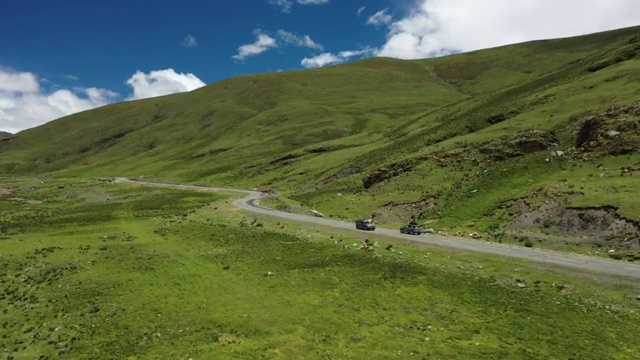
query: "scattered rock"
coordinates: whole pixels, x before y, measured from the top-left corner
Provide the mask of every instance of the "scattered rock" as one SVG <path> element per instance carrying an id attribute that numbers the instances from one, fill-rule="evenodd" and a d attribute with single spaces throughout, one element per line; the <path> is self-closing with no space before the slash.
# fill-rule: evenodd
<path id="1" fill-rule="evenodd" d="M 567 287 L 566 285 L 562 284 L 555 284 L 554 282 L 553 286 L 557 289 L 555 290 L 561 291 L 565 290 Z"/>
<path id="2" fill-rule="evenodd" d="M 614 138 L 620 135 L 621 133 L 617 131 L 613 130 L 611 130 L 606 133 L 607 137 L 612 138 Z"/>
<path id="3" fill-rule="evenodd" d="M 264 275 L 268 277 L 271 276 L 275 275 L 273 272 L 269 271 Z"/>
<path id="4" fill-rule="evenodd" d="M 372 245 L 367 243 L 364 243 L 360 245 L 359 249 L 362 250 L 370 252 L 375 250 L 374 249 Z"/>

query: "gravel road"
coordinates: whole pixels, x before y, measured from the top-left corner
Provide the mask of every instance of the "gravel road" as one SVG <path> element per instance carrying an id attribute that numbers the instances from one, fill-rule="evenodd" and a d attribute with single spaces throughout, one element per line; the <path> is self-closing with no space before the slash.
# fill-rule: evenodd
<path id="1" fill-rule="evenodd" d="M 580 255 L 496 243 L 477 240 L 441 236 L 432 234 L 412 235 L 400 234 L 399 229 L 377 228 L 372 235 L 376 234 L 433 245 L 463 250 L 525 259 L 535 262 L 552 264 L 604 274 L 640 278 L 640 265 L 632 263 L 598 258 Z M 268 195 L 255 191 L 188 185 L 158 183 L 132 180 L 125 178 L 116 178 L 115 182 L 131 183 L 156 186 L 205 191 L 226 192 L 245 194 L 246 196 L 233 202 L 235 207 L 255 213 L 264 214 L 294 221 L 328 226 L 342 229 L 355 230 L 354 222 L 347 222 L 318 217 L 293 214 L 263 207 L 258 204 L 260 199 Z"/>

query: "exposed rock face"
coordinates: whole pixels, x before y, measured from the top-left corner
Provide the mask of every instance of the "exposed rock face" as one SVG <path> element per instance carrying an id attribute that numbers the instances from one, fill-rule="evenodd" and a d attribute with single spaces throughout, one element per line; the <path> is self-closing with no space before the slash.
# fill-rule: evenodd
<path id="1" fill-rule="evenodd" d="M 589 153 L 597 155 L 626 155 L 640 150 L 640 104 L 635 104 L 620 106 L 611 106 L 605 111 L 599 113 L 586 116 L 578 125 L 576 134 L 575 147 L 585 153 Z"/>

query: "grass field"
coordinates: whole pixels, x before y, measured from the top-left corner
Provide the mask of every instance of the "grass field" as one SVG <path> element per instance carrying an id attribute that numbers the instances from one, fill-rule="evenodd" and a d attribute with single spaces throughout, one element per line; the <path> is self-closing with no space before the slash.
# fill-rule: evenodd
<path id="1" fill-rule="evenodd" d="M 343 358 L 476 359 L 638 359 L 640 350 L 636 337 L 640 327 L 637 285 L 623 279 L 568 275 L 562 270 L 513 260 L 387 243 L 375 243 L 370 251 L 359 250 L 363 236 L 251 217 L 231 209 L 230 198 L 219 194 L 161 189 L 90 180 L 4 179 L 0 204 L 2 214 L 0 249 L 0 354 L 6 359 L 273 359 L 296 358 L 320 359 Z"/>

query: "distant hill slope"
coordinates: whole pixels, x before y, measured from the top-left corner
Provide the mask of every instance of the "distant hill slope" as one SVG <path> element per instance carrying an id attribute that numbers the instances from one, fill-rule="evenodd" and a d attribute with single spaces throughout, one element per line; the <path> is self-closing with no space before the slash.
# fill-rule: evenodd
<path id="1" fill-rule="evenodd" d="M 585 230 L 543 222 L 575 207 L 612 206 L 593 210 L 633 218 L 640 215 L 640 208 L 632 198 L 640 189 L 638 154 L 638 107 L 640 93 L 640 26 L 572 38 L 531 42 L 433 59 L 407 61 L 376 57 L 326 68 L 236 77 L 188 93 L 115 104 L 73 115 L 21 133 L 0 143 L 0 172 L 11 174 L 53 173 L 57 176 L 135 176 L 235 186 L 275 188 L 288 197 L 333 216 L 356 217 L 377 213 L 379 221 L 395 223 L 417 213 L 424 220 L 436 220 L 433 227 L 477 230 L 487 233 L 535 231 L 575 234 Z M 551 198 L 560 205 L 541 214 L 536 224 L 528 226 L 526 218 Z M 608 229 L 613 239 L 621 229 Z"/>
<path id="2" fill-rule="evenodd" d="M 13 134 L 6 132 L 4 132 L 0 131 L 0 139 L 3 139 L 8 138 L 13 136 Z"/>

